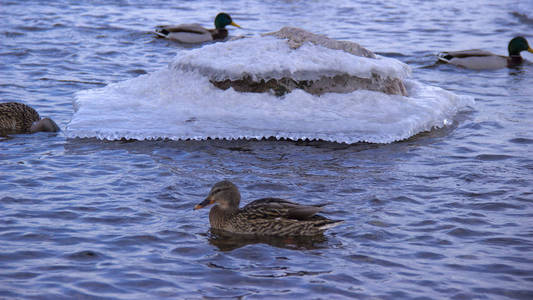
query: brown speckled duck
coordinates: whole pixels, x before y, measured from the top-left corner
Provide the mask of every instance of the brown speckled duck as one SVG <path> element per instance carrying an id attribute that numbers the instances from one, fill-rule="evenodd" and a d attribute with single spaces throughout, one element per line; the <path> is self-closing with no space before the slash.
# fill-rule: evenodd
<path id="1" fill-rule="evenodd" d="M 217 204 L 211 208 L 209 215 L 210 224 L 212 228 L 238 234 L 262 236 L 277 236 L 281 237 L 294 236 L 313 236 L 322 234 L 326 230 L 344 222 L 340 220 L 332 220 L 315 214 L 322 210 L 322 205 L 316 205 L 310 206 L 297 204 L 286 200 L 274 198 L 267 198 L 256 200 L 239 209 L 240 195 L 238 188 L 234 184 L 229 181 L 221 181 L 214 185 L 206 199 L 194 207 L 195 210 L 213 204 Z"/>
<path id="2" fill-rule="evenodd" d="M 41 119 L 37 111 L 25 104 L 14 102 L 9 102 L 7 103 L 0 103 L 0 131 L 6 133 L 32 133 L 41 131 L 54 132 L 59 131 L 59 128 L 53 120 L 46 118 Z"/>

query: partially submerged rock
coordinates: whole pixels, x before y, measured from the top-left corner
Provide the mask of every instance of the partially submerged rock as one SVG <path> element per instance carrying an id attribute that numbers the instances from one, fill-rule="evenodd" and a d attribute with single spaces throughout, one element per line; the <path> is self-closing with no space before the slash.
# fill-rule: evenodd
<path id="1" fill-rule="evenodd" d="M 288 44 L 292 49 L 296 49 L 302 46 L 305 42 L 309 42 L 318 45 L 331 49 L 340 50 L 359 56 L 372 58 L 376 58 L 375 54 L 371 51 L 354 42 L 348 41 L 341 41 L 329 38 L 325 35 L 315 34 L 299 28 L 293 27 L 284 27 L 278 31 L 264 34 L 262 36 L 274 36 L 281 39 L 287 39 Z"/>
<path id="2" fill-rule="evenodd" d="M 377 56 L 369 50 L 354 42 L 333 40 L 324 35 L 315 34 L 299 28 L 285 27 L 278 31 L 265 34 L 260 37 L 247 38 L 221 44 L 211 45 L 188 52 L 172 64 L 174 68 L 183 71 L 195 71 L 208 78 L 215 87 L 225 90 L 230 87 L 239 92 L 270 93 L 280 96 L 299 88 L 312 95 L 321 95 L 325 93 L 350 93 L 356 90 L 367 90 L 380 92 L 388 94 L 408 96 L 403 81 L 410 73 L 410 67 L 394 59 Z"/>
<path id="3" fill-rule="evenodd" d="M 345 74 L 331 77 L 324 76 L 317 80 L 297 80 L 290 78 L 284 77 L 280 79 L 268 79 L 270 80 L 261 79 L 255 82 L 250 76 L 246 76 L 241 79 L 233 80 L 228 79 L 220 81 L 211 80 L 210 82 L 215 86 L 221 89 L 225 90 L 231 87 L 238 92 L 252 92 L 256 93 L 271 92 L 277 96 L 281 96 L 296 89 L 301 89 L 311 94 L 318 95 L 331 92 L 338 93 L 349 93 L 359 89 L 383 92 L 387 94 L 407 95 L 406 89 L 403 83 L 400 79 L 387 77 L 383 78 L 375 73 L 371 78 L 361 78 Z"/>

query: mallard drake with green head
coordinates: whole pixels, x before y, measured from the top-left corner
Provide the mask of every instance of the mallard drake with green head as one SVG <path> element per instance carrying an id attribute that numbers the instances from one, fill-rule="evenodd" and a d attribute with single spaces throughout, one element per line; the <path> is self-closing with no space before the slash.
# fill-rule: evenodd
<path id="1" fill-rule="evenodd" d="M 211 209 L 209 215 L 210 224 L 212 228 L 236 234 L 263 236 L 277 236 L 281 237 L 294 236 L 313 236 L 322 234 L 326 230 L 344 222 L 340 220 L 331 220 L 327 218 L 316 214 L 322 210 L 322 205 L 311 205 L 313 206 L 302 205 L 285 200 L 276 198 L 267 198 L 256 200 L 241 208 L 239 206 L 241 196 L 237 187 L 229 181 L 221 181 L 214 185 L 206 199 L 193 208 L 196 210 L 212 204 L 216 204 Z"/>
<path id="2" fill-rule="evenodd" d="M 155 32 L 159 37 L 165 38 L 183 43 L 201 43 L 210 41 L 223 39 L 228 36 L 228 31 L 225 27 L 229 25 L 235 26 L 240 28 L 240 26 L 233 22 L 232 18 L 227 13 L 219 13 L 215 18 L 215 29 L 207 29 L 198 24 L 185 24 L 170 26 L 165 25 L 163 26 L 158 26 Z"/>
<path id="3" fill-rule="evenodd" d="M 514 67 L 523 63 L 524 60 L 521 56 L 519 52 L 526 51 L 533 53 L 533 49 L 531 49 L 526 39 L 520 36 L 514 38 L 509 42 L 508 49 L 509 56 L 505 56 L 497 55 L 488 51 L 478 49 L 461 51 L 443 52 L 439 54 L 438 59 L 443 62 L 470 69 L 480 70 L 487 69 L 499 69 L 507 67 Z"/>
<path id="4" fill-rule="evenodd" d="M 0 132 L 7 133 L 32 133 L 41 131 L 50 132 L 54 132 L 59 131 L 59 128 L 55 122 L 48 118 L 41 118 L 36 110 L 29 106 L 21 103 L 13 102 L 9 102 L 7 103 L 0 103 Z"/>

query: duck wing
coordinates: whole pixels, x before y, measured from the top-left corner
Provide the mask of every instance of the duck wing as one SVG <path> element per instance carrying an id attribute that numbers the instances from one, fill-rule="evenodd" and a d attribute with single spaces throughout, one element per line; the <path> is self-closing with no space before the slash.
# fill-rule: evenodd
<path id="1" fill-rule="evenodd" d="M 495 54 L 491 52 L 485 50 L 475 49 L 470 49 L 472 50 L 455 51 L 443 52 L 439 54 L 439 58 L 444 58 L 448 60 L 455 58 L 477 57 L 491 56 L 495 56 Z"/>
<path id="2" fill-rule="evenodd" d="M 167 25 L 157 26 L 156 28 L 156 32 L 162 33 L 168 35 L 168 33 L 172 33 L 183 32 L 201 34 L 210 33 L 207 29 L 196 23 L 195 23 L 190 24 L 171 25 Z"/>
<path id="3" fill-rule="evenodd" d="M 438 58 L 439 60 L 444 62 L 450 64 L 469 69 L 478 70 L 483 70 L 498 69 L 507 67 L 508 63 L 508 58 L 504 56 L 497 55 L 487 51 L 481 50 L 466 50 L 468 51 L 447 52 L 441 53 Z"/>
<path id="4" fill-rule="evenodd" d="M 323 205 L 313 205 L 311 206 L 298 204 L 287 200 L 276 198 L 266 198 L 262 199 L 256 200 L 248 204 L 241 209 L 241 213 L 248 215 L 249 218 L 258 219 L 270 219 L 283 218 L 301 220 L 309 220 L 317 213 L 321 211 Z"/>
<path id="5" fill-rule="evenodd" d="M 189 43 L 193 44 L 197 43 L 201 43 L 213 40 L 213 36 L 211 31 L 205 28 L 198 24 L 180 24 L 182 25 L 168 26 L 158 26 L 155 32 L 158 36 L 164 38 L 176 41 L 183 43 Z"/>

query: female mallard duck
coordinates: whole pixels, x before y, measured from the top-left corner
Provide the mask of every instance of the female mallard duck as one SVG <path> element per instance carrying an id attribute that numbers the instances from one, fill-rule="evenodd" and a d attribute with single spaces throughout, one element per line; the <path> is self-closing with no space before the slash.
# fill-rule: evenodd
<path id="1" fill-rule="evenodd" d="M 232 18 L 227 13 L 219 13 L 216 17 L 214 22 L 215 24 L 215 29 L 207 29 L 198 24 L 184 24 L 172 26 L 158 26 L 155 32 L 158 36 L 183 43 L 201 43 L 216 40 L 223 39 L 228 36 L 228 32 L 225 26 L 232 25 L 240 28 L 240 26 L 233 22 Z"/>
<path id="2" fill-rule="evenodd" d="M 519 36 L 512 39 L 509 43 L 508 48 L 509 56 L 505 56 L 497 55 L 487 51 L 474 49 L 475 50 L 471 50 L 448 52 L 443 52 L 439 54 L 438 59 L 441 61 L 458 66 L 470 69 L 482 70 L 485 69 L 499 69 L 507 67 L 514 67 L 523 63 L 523 59 L 520 54 L 520 52 L 525 51 L 533 52 L 525 38 Z"/>
<path id="3" fill-rule="evenodd" d="M 290 236 L 313 236 L 321 234 L 327 229 L 331 228 L 343 222 L 338 220 L 331 220 L 315 214 L 322 210 L 322 205 L 307 206 L 276 198 L 267 198 L 256 200 L 239 209 L 240 198 L 240 194 L 237 187 L 232 183 L 228 181 L 221 181 L 214 185 L 206 199 L 194 207 L 195 210 L 202 208 L 211 204 L 218 204 L 211 208 L 209 215 L 210 224 L 212 228 L 238 234 L 262 236 L 277 236 L 281 237 Z"/>
<path id="4" fill-rule="evenodd" d="M 41 119 L 37 111 L 25 104 L 14 102 L 9 102 L 7 103 L 0 103 L 0 131 L 7 133 L 32 133 L 42 131 L 54 132 L 59 131 L 59 128 L 53 120 L 46 118 Z"/>

